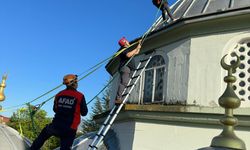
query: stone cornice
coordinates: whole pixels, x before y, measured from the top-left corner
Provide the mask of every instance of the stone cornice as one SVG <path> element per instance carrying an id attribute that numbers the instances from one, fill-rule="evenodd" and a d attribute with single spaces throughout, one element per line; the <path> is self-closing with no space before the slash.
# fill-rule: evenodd
<path id="1" fill-rule="evenodd" d="M 138 105 L 126 104 L 123 109 L 119 114 L 116 120 L 117 123 L 127 121 L 135 121 L 155 123 L 182 125 L 187 124 L 185 125 L 210 127 L 212 128 L 215 127 L 217 128 L 221 126 L 219 120 L 223 117 L 224 113 L 223 109 L 219 107 L 211 107 L 189 106 L 180 106 L 158 105 Z M 239 121 L 237 128 L 244 130 L 247 128 L 249 131 L 250 127 L 250 110 L 246 108 L 240 108 L 235 111 L 236 117 Z M 95 116 L 96 122 L 102 122 L 108 116 L 108 112 Z"/>

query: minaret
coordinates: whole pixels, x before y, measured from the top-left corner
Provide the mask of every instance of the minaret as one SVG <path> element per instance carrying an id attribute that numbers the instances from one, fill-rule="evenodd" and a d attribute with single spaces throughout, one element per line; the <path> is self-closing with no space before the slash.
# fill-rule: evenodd
<path id="1" fill-rule="evenodd" d="M 0 85 L 0 102 L 5 100 L 4 89 L 6 86 L 6 82 L 5 84 L 7 77 L 7 75 L 5 75 L 2 77 L 2 81 Z"/>

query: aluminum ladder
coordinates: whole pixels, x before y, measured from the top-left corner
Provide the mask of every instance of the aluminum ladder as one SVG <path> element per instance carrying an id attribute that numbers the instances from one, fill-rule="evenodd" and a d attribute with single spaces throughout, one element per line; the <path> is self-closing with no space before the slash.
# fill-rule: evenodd
<path id="1" fill-rule="evenodd" d="M 149 57 L 147 59 L 141 60 L 132 75 L 132 76 L 122 94 L 123 99 L 121 104 L 119 105 L 115 105 L 110 112 L 108 116 L 104 122 L 95 136 L 91 144 L 89 145 L 88 150 L 97 150 L 100 145 L 102 142 L 105 136 L 111 127 L 118 114 L 128 99 L 130 94 L 134 88 L 136 84 L 139 80 L 146 67 L 150 61 L 152 57 L 152 52 L 150 56 L 148 53 Z"/>

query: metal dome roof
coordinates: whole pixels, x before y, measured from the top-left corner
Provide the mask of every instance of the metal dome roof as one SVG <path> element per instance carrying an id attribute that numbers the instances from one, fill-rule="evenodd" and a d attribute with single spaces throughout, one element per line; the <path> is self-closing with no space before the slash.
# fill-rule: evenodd
<path id="1" fill-rule="evenodd" d="M 172 23 L 171 19 L 167 18 L 167 21 L 163 21 L 161 16 L 159 17 L 147 32 L 141 37 L 139 37 L 129 42 L 133 43 L 137 41 L 142 38 L 145 38 L 145 34 L 148 38 L 147 41 L 150 37 L 154 37 L 158 35 L 157 33 L 161 33 L 165 31 L 169 31 L 186 25 L 186 24 L 190 24 L 194 22 L 205 21 L 211 19 L 227 16 L 236 16 L 240 14 L 250 14 L 250 0 L 178 0 L 170 7 L 174 18 L 177 20 L 173 22 Z M 119 61 L 114 59 L 113 59 L 106 65 L 106 70 L 112 75 L 113 75 L 118 67 Z"/>
<path id="2" fill-rule="evenodd" d="M 178 0 L 173 7 L 172 10 L 173 13 L 175 18 L 184 18 L 188 17 L 197 16 L 205 14 L 212 13 L 234 9 L 250 6 L 250 0 Z"/>
<path id="3" fill-rule="evenodd" d="M 195 18 L 204 16 L 209 15 L 215 15 L 218 13 L 223 13 L 241 10 L 242 9 L 250 9 L 250 0 L 177 0 L 177 2 L 171 6 L 171 11 L 173 15 L 173 17 L 177 19 L 177 21 L 179 20 L 191 18 Z M 152 30 L 152 31 L 160 29 L 166 26 L 166 24 L 169 25 L 171 24 L 171 21 L 168 17 L 168 20 L 164 23 L 162 23 L 162 19 L 161 17 L 156 21 L 155 26 L 157 26 L 158 27 Z"/>

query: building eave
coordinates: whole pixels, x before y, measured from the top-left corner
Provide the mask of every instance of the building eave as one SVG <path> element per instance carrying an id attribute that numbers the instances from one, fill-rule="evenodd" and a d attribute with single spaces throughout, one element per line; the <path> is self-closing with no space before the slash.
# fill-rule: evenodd
<path id="1" fill-rule="evenodd" d="M 212 34 L 220 32 L 227 32 L 225 31 L 231 32 L 235 30 L 246 29 L 250 27 L 248 20 L 250 19 L 250 7 L 243 7 L 245 8 L 230 9 L 213 13 L 210 13 L 194 16 L 183 18 L 178 19 L 175 23 L 171 23 L 160 29 L 152 32 L 149 34 L 144 42 L 141 50 L 141 54 L 146 53 L 155 49 L 163 46 L 183 39 L 187 39 L 193 36 L 197 36 L 207 34 Z M 112 75 L 116 72 L 120 61 L 116 58 L 110 61 L 106 66 L 106 70 Z M 139 37 L 132 41 L 136 41 L 142 37 Z"/>
<path id="2" fill-rule="evenodd" d="M 190 124 L 202 126 L 202 125 L 207 126 L 207 125 L 211 126 L 215 126 L 220 127 L 219 120 L 224 116 L 224 109 L 219 107 L 203 107 L 199 106 L 169 105 L 142 105 L 126 104 L 121 111 L 117 117 L 116 122 L 132 121 L 147 122 L 155 123 L 172 124 L 177 125 L 186 124 Z M 246 108 L 240 108 L 235 110 L 235 116 L 239 121 L 238 128 L 244 129 L 246 128 L 250 129 L 250 110 Z M 109 112 L 104 113 L 96 116 L 93 118 L 99 123 L 103 122 L 107 116 Z"/>

